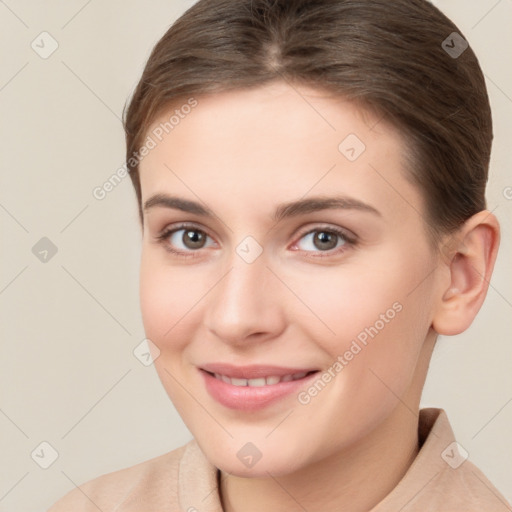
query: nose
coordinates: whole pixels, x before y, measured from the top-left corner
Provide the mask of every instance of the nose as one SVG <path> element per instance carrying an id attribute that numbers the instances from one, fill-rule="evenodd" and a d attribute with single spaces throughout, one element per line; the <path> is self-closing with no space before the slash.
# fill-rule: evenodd
<path id="1" fill-rule="evenodd" d="M 263 253 L 254 261 L 249 264 L 235 252 L 229 261 L 229 269 L 210 292 L 203 319 L 207 329 L 220 340 L 230 344 L 246 344 L 251 341 L 262 341 L 279 336 L 285 326 L 285 317 L 283 305 L 282 284 L 268 267 L 268 262 Z"/>

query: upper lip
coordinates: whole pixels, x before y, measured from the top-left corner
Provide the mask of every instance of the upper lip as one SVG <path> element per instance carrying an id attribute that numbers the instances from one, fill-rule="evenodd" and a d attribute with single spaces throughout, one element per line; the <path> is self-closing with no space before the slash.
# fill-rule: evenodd
<path id="1" fill-rule="evenodd" d="M 269 365 L 255 365 L 237 366 L 227 363 L 211 363 L 200 366 L 201 369 L 211 373 L 215 373 L 232 378 L 238 378 L 251 379 L 272 376 L 276 376 L 281 377 L 287 375 L 291 375 L 299 373 L 306 373 L 318 370 L 314 368 L 298 367 L 284 367 Z"/>

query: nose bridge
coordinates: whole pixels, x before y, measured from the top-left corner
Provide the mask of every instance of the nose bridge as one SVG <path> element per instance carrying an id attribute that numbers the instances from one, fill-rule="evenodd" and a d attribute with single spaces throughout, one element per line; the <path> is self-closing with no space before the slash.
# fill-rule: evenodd
<path id="1" fill-rule="evenodd" d="M 267 267 L 268 262 L 262 249 L 258 249 L 252 240 L 246 240 L 237 246 L 230 256 L 227 262 L 228 270 L 212 292 L 209 302 L 205 321 L 209 329 L 220 338 L 226 341 L 237 341 L 242 340 L 254 333 L 269 333 L 278 328 L 279 313 L 276 307 L 275 298 L 275 293 L 270 293 L 271 280 L 273 276 Z"/>

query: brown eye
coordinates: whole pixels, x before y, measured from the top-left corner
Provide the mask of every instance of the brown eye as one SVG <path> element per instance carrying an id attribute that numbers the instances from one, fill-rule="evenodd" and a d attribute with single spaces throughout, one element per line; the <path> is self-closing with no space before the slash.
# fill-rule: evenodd
<path id="1" fill-rule="evenodd" d="M 356 234 L 349 230 L 340 227 L 324 225 L 326 226 L 319 226 L 315 229 L 311 229 L 303 233 L 298 240 L 293 245 L 291 249 L 295 251 L 299 250 L 305 257 L 318 260 L 320 258 L 330 258 L 339 257 L 352 250 L 358 246 L 359 240 Z"/>
<path id="2" fill-rule="evenodd" d="M 312 231 L 311 231 L 302 236 L 297 246 L 302 250 L 310 252 L 324 252 L 344 246 L 350 243 L 350 241 L 344 233 L 340 231 L 332 229 L 317 229 Z"/>
<path id="3" fill-rule="evenodd" d="M 210 239 L 210 246 L 215 245 L 212 239 L 203 231 L 197 228 L 189 226 L 183 226 L 173 229 L 171 228 L 164 230 L 157 238 L 162 245 L 171 252 L 178 253 L 194 253 L 208 246 L 208 239 Z"/>
<path id="4" fill-rule="evenodd" d="M 204 244 L 206 239 L 206 235 L 202 232 L 198 230 L 188 229 L 184 230 L 179 230 L 184 232 L 181 238 L 183 243 L 187 248 L 192 249 L 198 249 L 202 248 Z"/>
<path id="5" fill-rule="evenodd" d="M 313 242 L 316 247 L 323 250 L 328 250 L 332 249 L 336 247 L 339 236 L 333 233 L 325 231 L 318 231 L 313 238 Z"/>

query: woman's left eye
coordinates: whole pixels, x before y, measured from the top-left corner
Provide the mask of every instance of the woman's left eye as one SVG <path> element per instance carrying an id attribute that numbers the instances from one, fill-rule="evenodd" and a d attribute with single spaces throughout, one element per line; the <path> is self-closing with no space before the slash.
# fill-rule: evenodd
<path id="1" fill-rule="evenodd" d="M 355 241 L 343 231 L 333 228 L 317 228 L 303 235 L 300 240 L 293 246 L 308 252 L 328 252 L 328 255 L 332 255 L 332 251 L 337 249 L 344 248 L 340 251 L 335 251 L 335 253 L 342 252 L 349 246 L 355 244 Z M 300 241 L 306 242 L 301 245 Z"/>

